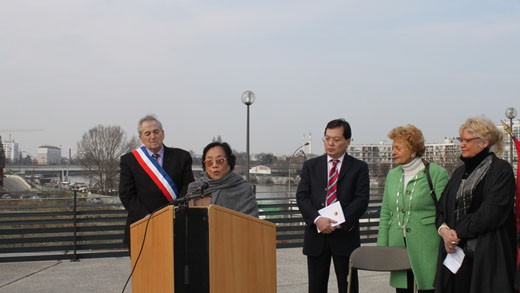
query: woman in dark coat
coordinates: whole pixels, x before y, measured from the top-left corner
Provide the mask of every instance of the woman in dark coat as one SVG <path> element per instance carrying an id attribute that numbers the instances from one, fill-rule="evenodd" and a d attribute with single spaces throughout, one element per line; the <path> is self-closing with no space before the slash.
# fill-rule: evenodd
<path id="1" fill-rule="evenodd" d="M 436 222 L 442 241 L 440 249 L 436 279 L 436 292 L 449 293 L 480 292 L 484 293 L 497 292 L 504 293 L 513 292 L 516 252 L 516 234 L 514 214 L 515 180 L 512 168 L 509 163 L 495 156 L 495 151 L 500 154 L 503 150 L 503 134 L 491 121 L 482 117 L 470 118 L 460 127 L 461 159 L 464 164 L 455 170 L 442 195 L 438 209 Z M 442 264 L 448 254 L 462 249 L 465 254 L 462 265 L 455 274 Z"/>

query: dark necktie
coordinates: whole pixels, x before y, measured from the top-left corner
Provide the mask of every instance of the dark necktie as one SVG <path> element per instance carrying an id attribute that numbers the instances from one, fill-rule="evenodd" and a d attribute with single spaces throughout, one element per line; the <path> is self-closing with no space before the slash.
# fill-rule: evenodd
<path id="1" fill-rule="evenodd" d="M 152 156 L 157 162 L 160 155 L 156 153 L 152 154 Z"/>
<path id="2" fill-rule="evenodd" d="M 337 201 L 337 197 L 336 193 L 337 187 L 338 172 L 337 171 L 337 165 L 339 162 L 339 160 L 331 160 L 331 161 L 333 165 L 329 172 L 328 181 L 327 191 L 326 204 L 327 206 Z"/>

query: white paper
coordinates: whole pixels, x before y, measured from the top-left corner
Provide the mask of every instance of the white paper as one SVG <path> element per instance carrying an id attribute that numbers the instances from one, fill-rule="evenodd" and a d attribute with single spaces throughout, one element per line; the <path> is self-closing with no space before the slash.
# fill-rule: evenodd
<path id="1" fill-rule="evenodd" d="M 456 274 L 457 272 L 460 268 L 464 259 L 465 255 L 463 251 L 464 250 L 457 246 L 455 247 L 456 251 L 453 253 L 448 253 L 443 263 L 453 274 Z"/>
<path id="2" fill-rule="evenodd" d="M 337 222 L 330 225 L 333 226 L 337 226 L 345 222 L 345 219 L 341 205 L 339 201 L 336 201 L 336 202 L 326 207 L 319 210 L 319 214 L 323 217 L 329 218 L 336 221 Z M 322 232 L 318 228 L 318 233 Z"/>

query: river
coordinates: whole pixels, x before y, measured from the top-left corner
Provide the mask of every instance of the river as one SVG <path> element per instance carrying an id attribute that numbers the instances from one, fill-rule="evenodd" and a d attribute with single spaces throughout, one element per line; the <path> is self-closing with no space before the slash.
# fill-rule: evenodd
<path id="1" fill-rule="evenodd" d="M 283 197 L 287 197 L 288 195 L 289 186 L 286 184 L 255 184 L 257 198 L 270 198 Z M 70 176 L 69 178 L 71 183 L 84 183 L 88 186 L 91 186 L 91 182 L 92 180 L 86 177 L 80 176 Z M 298 185 L 293 183 L 290 187 L 290 197 L 295 197 L 297 186 Z M 371 194 L 381 194 L 380 190 L 371 190 Z"/>

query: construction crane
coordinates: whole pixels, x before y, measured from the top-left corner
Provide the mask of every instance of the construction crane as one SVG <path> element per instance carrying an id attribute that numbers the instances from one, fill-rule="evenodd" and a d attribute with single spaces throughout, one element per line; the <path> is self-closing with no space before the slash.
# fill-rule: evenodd
<path id="1" fill-rule="evenodd" d="M 43 131 L 43 129 L 0 129 L 0 132 L 28 132 L 39 131 Z"/>
<path id="2" fill-rule="evenodd" d="M 18 129 L 0 129 L 0 133 L 8 133 L 9 135 L 9 140 L 11 140 L 11 133 L 14 132 L 34 132 L 43 131 L 43 129 L 24 129 L 20 128 Z"/>
<path id="3" fill-rule="evenodd" d="M 4 178 L 3 169 L 4 171 L 6 161 L 5 150 L 4 152 L 3 144 L 1 136 L 0 137 L 0 189 L 3 189 L 4 183 L 3 185 Z M 10 137 L 10 133 L 15 132 L 26 132 L 43 131 L 43 129 L 0 129 L 0 133 L 4 132 L 9 133 L 9 139 L 11 139 Z"/>

